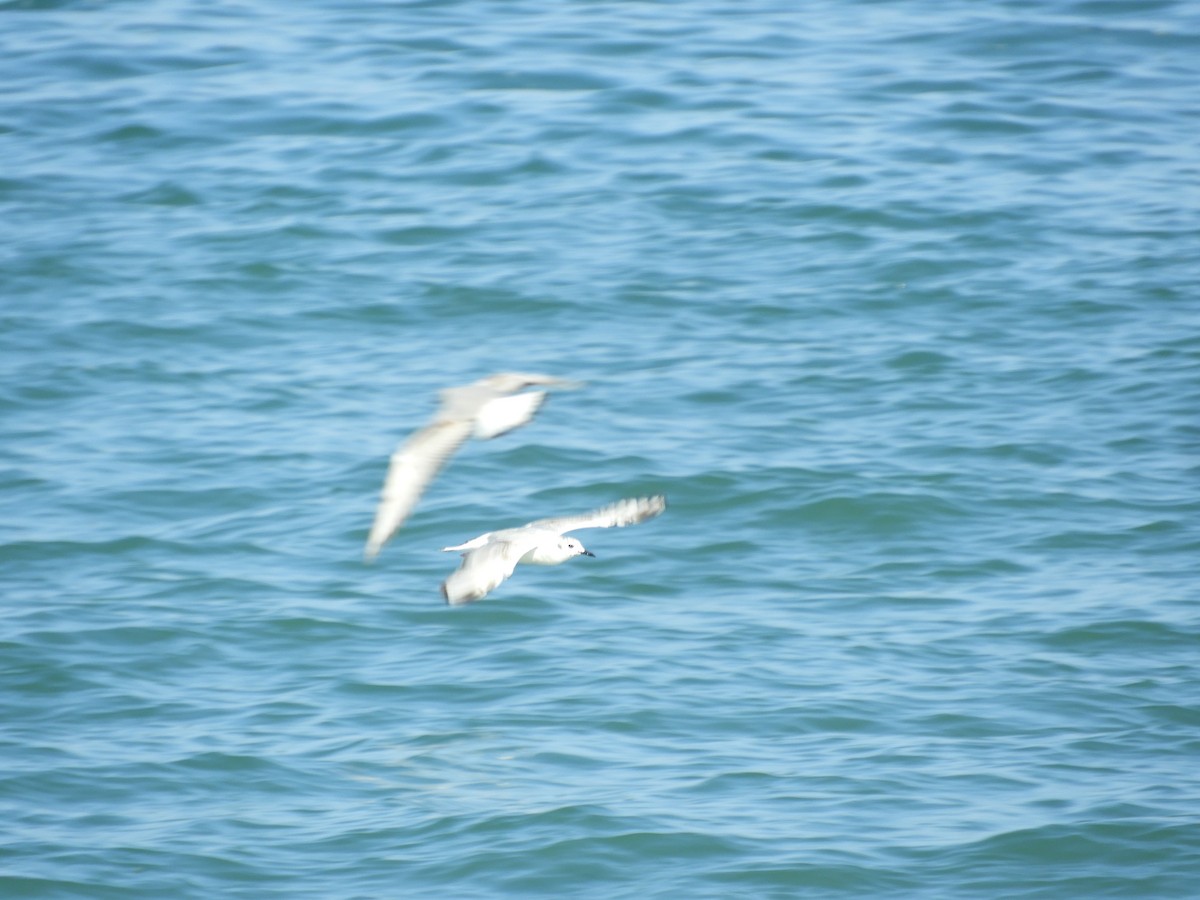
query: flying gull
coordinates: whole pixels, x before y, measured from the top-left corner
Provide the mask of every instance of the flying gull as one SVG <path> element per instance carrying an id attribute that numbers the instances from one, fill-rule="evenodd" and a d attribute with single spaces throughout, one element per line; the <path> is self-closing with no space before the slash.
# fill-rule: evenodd
<path id="1" fill-rule="evenodd" d="M 642 522 L 661 514 L 666 509 L 666 498 L 659 496 L 624 499 L 586 514 L 537 520 L 521 527 L 489 532 L 457 546 L 442 548 L 446 551 L 462 551 L 463 563 L 442 584 L 442 594 L 450 605 L 458 606 L 481 599 L 512 575 L 517 564 L 558 565 L 578 555 L 595 556 L 577 540 L 563 536 L 578 529 L 620 527 Z"/>
<path id="2" fill-rule="evenodd" d="M 544 375 L 529 373 L 498 373 L 466 385 L 448 388 L 439 392 L 440 406 L 431 422 L 410 436 L 392 454 L 376 514 L 364 551 L 366 561 L 372 561 L 409 515 L 427 486 L 456 450 L 471 436 L 483 440 L 491 439 L 528 423 L 546 398 L 546 391 L 521 391 L 530 386 L 577 388 L 579 383 Z"/>

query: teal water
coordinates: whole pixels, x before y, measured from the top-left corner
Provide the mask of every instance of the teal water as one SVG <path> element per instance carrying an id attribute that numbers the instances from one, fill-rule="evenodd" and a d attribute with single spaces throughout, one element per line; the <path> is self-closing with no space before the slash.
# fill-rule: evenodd
<path id="1" fill-rule="evenodd" d="M 1200 159 L 1197 149 L 1200 13 L 1188 2 L 535 2 L 9 2 L 0 14 L 0 896 L 52 898 L 1194 897 L 1200 878 Z M 374 567 L 359 559 L 389 452 L 432 412 L 436 389 L 515 367 L 587 380 L 587 390 L 554 396 L 533 426 L 460 453 Z M 437 549 L 498 527 L 661 490 L 672 507 L 651 524 L 584 535 L 598 559 L 520 571 L 482 604 L 447 610 L 436 589 L 455 561 Z"/>

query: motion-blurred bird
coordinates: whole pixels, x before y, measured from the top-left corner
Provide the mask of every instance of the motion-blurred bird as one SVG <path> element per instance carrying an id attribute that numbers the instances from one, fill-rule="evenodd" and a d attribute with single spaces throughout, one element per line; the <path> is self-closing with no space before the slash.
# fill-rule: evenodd
<path id="1" fill-rule="evenodd" d="M 372 561 L 409 515 L 427 486 L 456 450 L 471 436 L 483 440 L 491 439 L 528 423 L 547 397 L 546 391 L 521 392 L 527 387 L 539 386 L 569 389 L 580 387 L 579 383 L 545 375 L 529 373 L 498 373 L 467 385 L 448 388 L 439 392 L 440 406 L 432 421 L 400 445 L 392 455 L 376 514 L 364 551 L 366 561 Z"/>
<path id="2" fill-rule="evenodd" d="M 563 536 L 570 532 L 587 528 L 621 527 L 642 522 L 661 514 L 666 509 L 666 497 L 660 496 L 624 499 L 586 514 L 537 520 L 521 527 L 486 533 L 460 545 L 442 548 L 446 551 L 462 551 L 463 563 L 442 585 L 443 596 L 450 605 L 462 605 L 482 598 L 513 574 L 518 562 L 540 565 L 558 565 L 576 556 L 595 556 L 576 539 Z"/>

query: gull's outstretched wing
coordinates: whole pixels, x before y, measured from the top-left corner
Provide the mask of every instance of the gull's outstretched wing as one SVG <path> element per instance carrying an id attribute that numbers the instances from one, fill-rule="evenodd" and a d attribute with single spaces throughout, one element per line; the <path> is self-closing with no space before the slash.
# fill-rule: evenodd
<path id="1" fill-rule="evenodd" d="M 536 545 L 536 537 L 526 539 L 494 541 L 463 553 L 463 561 L 458 569 L 449 576 L 442 585 L 442 593 L 448 604 L 458 606 L 481 599 L 510 576 L 523 555 Z"/>
<path id="2" fill-rule="evenodd" d="M 476 385 L 485 387 L 500 394 L 510 394 L 528 387 L 539 386 L 568 390 L 578 389 L 584 386 L 583 382 L 575 381 L 554 376 L 535 373 L 511 372 L 495 373 L 474 383 Z"/>
<path id="3" fill-rule="evenodd" d="M 666 509 L 666 498 L 660 494 L 652 497 L 626 498 L 585 514 L 544 519 L 529 523 L 526 527 L 547 529 L 559 534 L 587 528 L 621 527 L 642 522 L 661 514 Z"/>
<path id="4" fill-rule="evenodd" d="M 440 420 L 418 431 L 398 447 L 391 457 L 380 500 L 364 552 L 364 559 L 371 561 L 409 515 L 428 484 L 451 456 L 471 435 L 472 421 L 454 421 Z"/>

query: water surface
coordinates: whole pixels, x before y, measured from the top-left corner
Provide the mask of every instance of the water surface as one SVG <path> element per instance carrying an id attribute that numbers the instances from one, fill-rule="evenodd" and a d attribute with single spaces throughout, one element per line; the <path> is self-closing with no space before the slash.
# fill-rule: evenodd
<path id="1" fill-rule="evenodd" d="M 1197 447 L 1200 436 L 1200 202 L 1196 141 L 1200 16 L 1185 2 L 680 3 L 161 3 L 0 2 L 0 504 L 0 855 L 0 893 L 14 897 L 1021 897 L 1192 897 L 1200 873 Z M 390 451 L 433 411 L 435 390 L 513 367 L 588 380 L 588 390 L 553 397 L 534 426 L 460 453 L 374 567 L 359 558 Z M 671 509 L 642 527 L 583 534 L 598 559 L 521 571 L 481 604 L 450 611 L 436 591 L 455 560 L 437 549 L 488 530 L 662 490 Z"/>

